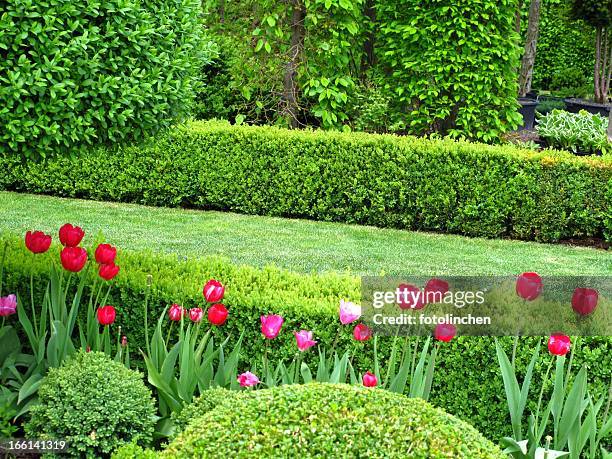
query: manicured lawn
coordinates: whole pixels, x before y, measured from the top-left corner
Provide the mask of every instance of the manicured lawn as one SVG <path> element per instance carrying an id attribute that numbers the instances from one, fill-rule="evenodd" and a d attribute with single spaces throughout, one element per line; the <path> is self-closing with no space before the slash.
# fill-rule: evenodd
<path id="1" fill-rule="evenodd" d="M 40 229 L 56 235 L 57 227 L 66 222 L 79 224 L 88 231 L 86 244 L 99 232 L 103 233 L 107 241 L 127 249 L 147 249 L 190 255 L 224 255 L 236 263 L 257 266 L 272 264 L 299 272 L 350 271 L 355 274 L 436 274 L 457 275 L 480 274 L 509 274 L 532 270 L 545 274 L 612 274 L 612 254 L 602 250 L 504 240 L 491 240 L 340 224 L 278 218 L 251 216 L 229 213 L 146 207 L 136 205 L 99 202 L 0 192 L 0 231 L 22 233 L 30 229 Z"/>

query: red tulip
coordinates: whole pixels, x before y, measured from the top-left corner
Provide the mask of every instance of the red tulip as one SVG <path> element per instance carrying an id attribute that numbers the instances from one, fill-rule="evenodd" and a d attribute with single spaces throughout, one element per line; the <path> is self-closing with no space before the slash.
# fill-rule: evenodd
<path id="1" fill-rule="evenodd" d="M 561 334 L 554 334 L 549 337 L 548 346 L 549 352 L 554 355 L 560 356 L 564 356 L 569 352 L 571 344 L 569 336 Z"/>
<path id="2" fill-rule="evenodd" d="M 583 316 L 587 315 L 593 312 L 597 306 L 598 300 L 598 291 L 594 289 L 584 288 L 576 288 L 573 294 L 572 299 L 572 308 L 579 314 Z"/>
<path id="3" fill-rule="evenodd" d="M 79 245 L 85 234 L 83 230 L 78 226 L 74 226 L 68 223 L 66 223 L 60 228 L 59 233 L 59 237 L 61 244 L 67 247 L 75 247 Z"/>
<path id="4" fill-rule="evenodd" d="M 542 279 L 537 273 L 533 272 L 525 272 L 518 277 L 516 283 L 516 293 L 522 298 L 528 301 L 531 301 L 537 298 L 541 293 L 543 289 Z"/>
<path id="5" fill-rule="evenodd" d="M 127 348 L 128 342 L 127 338 L 124 334 L 124 336 L 122 336 L 121 341 L 121 346 L 125 348 L 126 346 Z"/>
<path id="6" fill-rule="evenodd" d="M 366 387 L 373 387 L 377 386 L 377 379 L 375 375 L 369 371 L 364 374 L 362 378 L 363 384 Z"/>
<path id="7" fill-rule="evenodd" d="M 317 342 L 313 340 L 313 331 L 302 330 L 298 332 L 293 332 L 296 339 L 297 346 L 300 351 L 305 351 L 316 344 Z"/>
<path id="8" fill-rule="evenodd" d="M 456 335 L 456 331 L 457 331 L 455 326 L 451 324 L 438 324 L 434 330 L 434 339 L 444 342 L 450 342 Z"/>
<path id="9" fill-rule="evenodd" d="M 118 273 L 120 269 L 119 266 L 118 266 L 113 263 L 109 264 L 101 264 L 99 267 L 99 276 L 105 280 L 112 280 Z"/>
<path id="10" fill-rule="evenodd" d="M 65 270 L 73 272 L 78 272 L 82 270 L 87 260 L 87 251 L 80 247 L 65 247 L 61 252 L 60 256 L 62 265 Z"/>
<path id="11" fill-rule="evenodd" d="M 202 319 L 203 315 L 203 311 L 201 308 L 197 307 L 195 308 L 191 308 L 189 311 L 189 316 L 191 321 L 195 323 L 199 323 Z"/>
<path id="12" fill-rule="evenodd" d="M 225 288 L 221 283 L 211 278 L 205 285 L 203 289 L 203 294 L 206 300 L 210 303 L 214 303 L 219 301 L 223 298 L 224 294 Z"/>
<path id="13" fill-rule="evenodd" d="M 223 325 L 227 319 L 228 315 L 228 311 L 226 307 L 220 303 L 216 303 L 218 304 L 214 304 L 209 308 L 207 316 L 210 323 L 214 325 L 219 326 Z"/>
<path id="14" fill-rule="evenodd" d="M 51 236 L 44 233 L 40 231 L 33 231 L 35 232 L 28 231 L 25 236 L 25 243 L 27 248 L 33 253 L 37 254 L 46 252 L 49 248 L 52 240 Z"/>
<path id="15" fill-rule="evenodd" d="M 172 321 L 180 321 L 182 316 L 185 315 L 186 311 L 183 307 L 177 304 L 172 304 L 168 312 L 169 318 Z"/>
<path id="16" fill-rule="evenodd" d="M 413 285 L 409 284 L 400 284 L 397 289 L 398 290 L 399 298 L 398 304 L 401 309 L 414 309 L 421 310 L 425 305 L 423 292 L 417 287 Z"/>
<path id="17" fill-rule="evenodd" d="M 437 303 L 441 302 L 444 296 L 449 290 L 449 283 L 443 280 L 435 278 L 431 278 L 426 284 L 424 288 L 425 298 L 425 302 L 430 303 Z"/>
<path id="18" fill-rule="evenodd" d="M 284 320 L 282 316 L 278 315 L 267 315 L 260 317 L 262 334 L 268 339 L 273 339 L 277 337 L 283 324 Z"/>
<path id="19" fill-rule="evenodd" d="M 116 248 L 108 244 L 99 244 L 95 251 L 95 258 L 97 263 L 102 264 L 113 264 L 115 260 L 117 252 Z"/>
<path id="20" fill-rule="evenodd" d="M 97 309 L 97 317 L 98 321 L 101 325 L 106 326 L 111 324 L 115 321 L 116 313 L 115 309 L 112 305 L 107 305 Z"/>
<path id="21" fill-rule="evenodd" d="M 372 334 L 371 329 L 367 326 L 364 324 L 359 324 L 354 327 L 353 336 L 355 340 L 360 341 L 365 341 L 371 338 Z"/>

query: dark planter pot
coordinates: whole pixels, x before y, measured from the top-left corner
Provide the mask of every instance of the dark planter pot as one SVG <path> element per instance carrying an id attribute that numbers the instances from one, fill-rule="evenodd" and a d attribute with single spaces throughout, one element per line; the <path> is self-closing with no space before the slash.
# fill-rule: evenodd
<path id="1" fill-rule="evenodd" d="M 535 115 L 536 107 L 538 103 L 537 100 L 532 99 L 528 98 L 519 98 L 518 100 L 521 106 L 519 110 L 523 118 L 523 122 L 521 126 L 519 126 L 519 130 L 532 130 L 534 126 L 535 120 Z"/>
<path id="2" fill-rule="evenodd" d="M 568 98 L 564 100 L 568 111 L 573 113 L 577 113 L 581 110 L 585 110 L 590 113 L 595 114 L 599 114 L 607 119 L 612 108 L 612 104 L 601 104 L 581 99 Z"/>

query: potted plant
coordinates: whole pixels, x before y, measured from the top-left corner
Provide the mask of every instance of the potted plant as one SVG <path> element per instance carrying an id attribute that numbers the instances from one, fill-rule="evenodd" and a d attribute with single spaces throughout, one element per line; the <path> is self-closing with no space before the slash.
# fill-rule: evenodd
<path id="1" fill-rule="evenodd" d="M 569 111 L 576 112 L 582 109 L 608 117 L 611 105 L 609 101 L 610 83 L 612 75 L 612 0 L 571 0 L 571 14 L 573 18 L 581 20 L 595 29 L 595 54 L 594 77 L 594 97 L 593 101 L 578 99 L 568 99 L 566 103 Z"/>

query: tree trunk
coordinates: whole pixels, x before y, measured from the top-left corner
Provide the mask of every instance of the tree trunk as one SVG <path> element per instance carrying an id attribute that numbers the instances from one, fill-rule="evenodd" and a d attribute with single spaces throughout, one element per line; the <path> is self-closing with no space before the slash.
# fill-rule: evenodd
<path id="1" fill-rule="evenodd" d="M 521 17 L 523 4 L 523 0 L 519 0 L 515 16 L 515 29 L 516 33 L 520 36 L 521 28 Z"/>
<path id="2" fill-rule="evenodd" d="M 283 98 L 285 107 L 284 105 L 283 114 L 287 117 L 290 128 L 296 128 L 299 126 L 298 115 L 298 96 L 297 73 L 304 44 L 305 33 L 304 22 L 306 14 L 304 5 L 301 0 L 293 0 L 292 3 L 293 8 L 291 22 L 291 39 L 288 60 L 285 66 Z"/>
<path id="3" fill-rule="evenodd" d="M 541 0 L 531 0 L 530 7 L 528 25 L 525 43 L 525 46 L 519 78 L 519 96 L 524 98 L 531 89 L 533 75 L 533 71 L 535 63 L 538 36 L 539 30 L 539 24 Z"/>
<path id="4" fill-rule="evenodd" d="M 595 101 L 599 103 L 603 103 L 603 98 L 600 87 L 601 81 L 602 49 L 602 42 L 603 28 L 597 28 L 596 31 L 595 56 L 594 73 L 594 89 Z"/>
<path id="5" fill-rule="evenodd" d="M 609 122 L 607 132 L 608 141 L 612 143 L 612 108 L 609 113 Z"/>
<path id="6" fill-rule="evenodd" d="M 376 13 L 374 4 L 374 0 L 366 0 L 364 7 L 364 16 L 368 18 L 370 28 L 364 43 L 364 53 L 362 58 L 361 75 L 363 81 L 365 78 L 365 73 L 368 69 L 373 67 L 376 63 L 374 48 L 375 44 L 375 30 L 374 26 L 376 19 Z"/>

